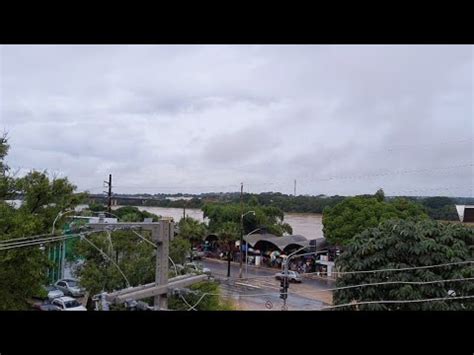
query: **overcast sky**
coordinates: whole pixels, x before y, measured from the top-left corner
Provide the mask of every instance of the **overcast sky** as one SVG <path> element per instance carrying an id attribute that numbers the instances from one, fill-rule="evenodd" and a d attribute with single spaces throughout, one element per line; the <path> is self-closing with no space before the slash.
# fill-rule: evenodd
<path id="1" fill-rule="evenodd" d="M 472 196 L 474 181 L 473 153 L 474 149 L 473 46 L 0 46 L 0 129 L 8 132 L 11 145 L 8 163 L 21 174 L 34 168 L 68 177 L 81 191 L 102 192 L 102 183 L 112 172 L 115 192 L 133 193 L 239 191 L 241 181 L 248 192 L 275 191 L 293 194 L 293 180 L 297 179 L 297 194 L 349 195 L 374 192 L 381 187 L 389 194 Z"/>

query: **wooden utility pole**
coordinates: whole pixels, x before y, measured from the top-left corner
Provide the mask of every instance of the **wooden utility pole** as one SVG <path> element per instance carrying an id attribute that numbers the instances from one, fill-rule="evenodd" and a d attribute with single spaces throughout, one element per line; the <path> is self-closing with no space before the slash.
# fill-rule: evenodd
<path id="1" fill-rule="evenodd" d="M 243 227 L 244 229 L 243 222 L 243 183 L 241 183 L 240 203 L 241 211 L 240 235 L 239 252 L 239 266 L 240 264 L 239 273 L 239 278 L 242 278 L 243 268 L 243 255 L 242 251 L 243 241 Z"/>
<path id="2" fill-rule="evenodd" d="M 104 181 L 104 183 L 108 186 L 107 197 L 107 210 L 110 214 L 111 213 L 112 197 L 112 174 L 109 174 L 109 181 Z"/>
<path id="3" fill-rule="evenodd" d="M 294 181 L 294 195 L 296 198 L 296 178 Z"/>

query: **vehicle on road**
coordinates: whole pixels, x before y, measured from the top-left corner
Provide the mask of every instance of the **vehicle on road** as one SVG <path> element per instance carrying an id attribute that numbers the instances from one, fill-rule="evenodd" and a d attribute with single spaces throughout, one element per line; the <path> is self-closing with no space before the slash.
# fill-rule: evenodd
<path id="1" fill-rule="evenodd" d="M 288 271 L 288 281 L 291 282 L 301 283 L 302 281 L 302 279 L 299 273 L 295 271 Z M 284 278 L 285 277 L 285 273 L 284 272 L 280 272 L 275 274 L 275 278 L 278 280 L 280 280 Z"/>
<path id="2" fill-rule="evenodd" d="M 85 292 L 85 290 L 81 287 L 80 286 L 77 280 L 73 279 L 61 279 L 56 282 L 54 286 L 60 290 L 66 295 L 74 297 L 80 297 L 84 296 Z"/>
<path id="3" fill-rule="evenodd" d="M 54 299 L 51 303 L 51 304 L 56 306 L 62 311 L 86 311 L 87 309 L 75 299 L 74 298 L 65 296 L 66 297 L 62 297 Z"/>

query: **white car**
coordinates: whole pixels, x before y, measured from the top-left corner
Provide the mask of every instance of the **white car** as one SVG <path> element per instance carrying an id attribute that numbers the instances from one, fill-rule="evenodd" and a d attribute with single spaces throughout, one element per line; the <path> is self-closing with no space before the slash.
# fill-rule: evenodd
<path id="1" fill-rule="evenodd" d="M 64 295 L 64 293 L 60 290 L 56 288 L 57 287 L 50 285 L 52 286 L 44 286 L 45 291 L 46 289 L 47 295 L 47 296 L 50 301 L 56 298 L 63 297 Z"/>
<path id="2" fill-rule="evenodd" d="M 85 292 L 84 291 L 79 285 L 78 281 L 74 279 L 61 279 L 56 282 L 54 286 L 60 290 L 66 295 L 74 297 L 79 297 L 84 296 Z"/>
<path id="3" fill-rule="evenodd" d="M 302 279 L 299 273 L 294 271 L 288 271 L 288 281 L 290 282 L 294 282 L 301 283 L 302 281 Z M 275 278 L 278 280 L 280 280 L 284 278 L 286 276 L 284 272 L 283 271 L 276 274 L 275 273 Z"/>
<path id="4" fill-rule="evenodd" d="M 87 309 L 75 299 L 71 297 L 61 297 L 55 299 L 50 303 L 55 306 L 56 306 L 62 311 L 86 311 Z"/>
<path id="5" fill-rule="evenodd" d="M 211 274 L 211 270 L 209 268 L 203 267 L 200 265 L 196 263 L 186 263 L 185 266 L 185 268 L 193 273 L 203 273 L 209 275 Z"/>

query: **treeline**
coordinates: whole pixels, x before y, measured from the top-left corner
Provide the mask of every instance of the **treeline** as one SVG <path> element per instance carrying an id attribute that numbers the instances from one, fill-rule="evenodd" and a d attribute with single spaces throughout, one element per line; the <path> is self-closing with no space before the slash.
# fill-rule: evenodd
<path id="1" fill-rule="evenodd" d="M 344 200 L 347 196 L 328 196 L 324 195 L 312 196 L 302 195 L 296 196 L 284 194 L 277 192 L 263 192 L 265 193 L 255 194 L 244 193 L 243 200 L 247 204 L 253 200 L 262 206 L 270 206 L 278 208 L 285 212 L 302 213 L 317 213 L 322 214 L 325 208 L 329 207 L 333 207 Z M 201 209 L 207 202 L 236 203 L 240 203 L 240 193 L 236 192 L 230 193 L 206 193 L 195 195 L 191 200 L 171 200 L 166 198 L 154 199 L 147 199 L 115 197 L 119 205 L 130 206 L 145 206 L 179 208 L 196 208 Z M 464 197 L 426 197 L 402 196 L 402 197 L 422 206 L 430 217 L 437 220 L 458 220 L 455 204 L 474 204 L 474 198 Z M 105 198 L 101 197 L 94 197 L 95 202 L 105 203 Z M 386 197 L 387 201 L 396 197 Z M 173 197 L 181 195 L 176 193 Z M 359 195 L 368 197 L 371 195 Z"/>

